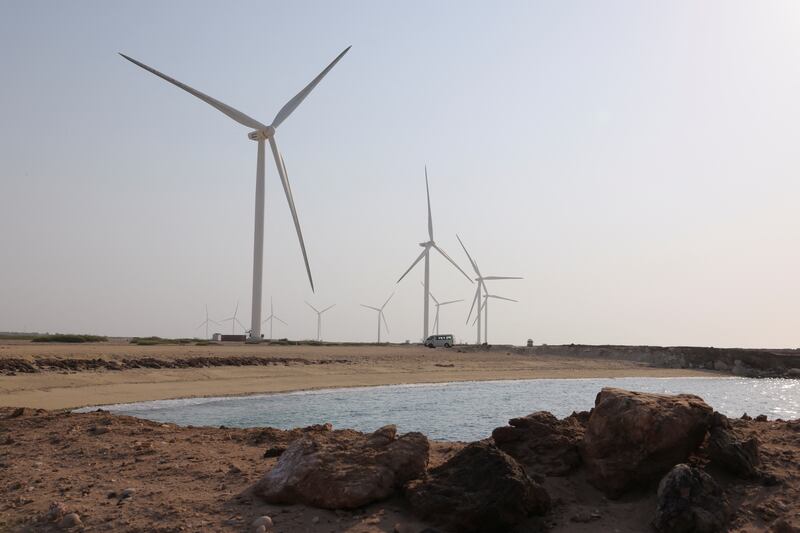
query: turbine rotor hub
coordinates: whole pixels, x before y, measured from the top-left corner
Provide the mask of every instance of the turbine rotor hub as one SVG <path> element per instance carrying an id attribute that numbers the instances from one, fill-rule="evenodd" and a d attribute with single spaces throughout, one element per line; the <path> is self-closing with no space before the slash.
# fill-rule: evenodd
<path id="1" fill-rule="evenodd" d="M 249 140 L 258 141 L 266 140 L 274 136 L 276 131 L 274 127 L 270 126 L 263 130 L 257 130 L 251 131 L 248 135 Z"/>

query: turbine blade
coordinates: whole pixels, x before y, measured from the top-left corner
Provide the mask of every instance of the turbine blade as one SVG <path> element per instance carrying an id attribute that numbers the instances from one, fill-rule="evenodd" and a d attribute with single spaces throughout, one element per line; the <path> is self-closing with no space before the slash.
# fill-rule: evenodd
<path id="1" fill-rule="evenodd" d="M 381 310 L 380 315 L 383 321 L 387 334 L 389 334 L 390 333 L 387 321 L 384 314 Z"/>
<path id="2" fill-rule="evenodd" d="M 278 317 L 277 316 L 273 318 L 275 318 L 275 320 L 277 320 L 287 326 L 289 325 L 284 321 Z"/>
<path id="3" fill-rule="evenodd" d="M 312 305 L 309 302 L 305 301 L 306 305 L 307 305 L 317 313 L 319 313 L 319 311 Z"/>
<path id="4" fill-rule="evenodd" d="M 472 258 L 468 252 L 465 246 L 458 235 L 456 234 L 457 238 L 469 260 L 474 270 L 479 277 L 481 276 L 480 272 L 475 261 Z"/>
<path id="5" fill-rule="evenodd" d="M 518 303 L 518 301 L 513 299 L 490 294 L 485 296 L 488 298 L 492 298 L 504 300 Z"/>
<path id="6" fill-rule="evenodd" d="M 382 310 L 379 308 L 363 304 L 359 304 L 363 307 L 374 310 L 379 312 Z"/>
<path id="7" fill-rule="evenodd" d="M 414 261 L 411 265 L 403 274 L 397 281 L 398 284 L 414 267 L 425 255 L 428 250 L 427 248 L 422 251 L 422 252 Z"/>
<path id="8" fill-rule="evenodd" d="M 438 300 L 435 297 L 432 293 L 432 292 L 429 291 L 428 293 L 429 295 L 433 300 L 436 304 L 439 304 Z M 424 282 L 420 281 L 422 282 L 420 282 L 423 288 L 425 287 Z"/>
<path id="9" fill-rule="evenodd" d="M 381 307 L 380 309 L 383 310 L 388 303 L 392 298 L 394 295 L 394 291 L 387 299 Z"/>
<path id="10" fill-rule="evenodd" d="M 439 305 L 441 306 L 450 304 L 465 301 L 462 299 L 458 299 L 460 300 L 456 300 L 443 302 L 440 304 Z"/>
<path id="11" fill-rule="evenodd" d="M 240 325 L 241 328 L 242 326 L 242 329 L 246 330 L 246 326 L 245 326 L 237 319 L 236 318 L 236 323 Z"/>
<path id="12" fill-rule="evenodd" d="M 202 323 L 194 329 L 199 329 L 206 325 L 206 322 L 204 322 Z"/>
<path id="13" fill-rule="evenodd" d="M 122 57 L 157 76 L 202 100 L 242 125 L 259 130 L 267 129 L 267 126 L 243 113 L 201 92 L 134 59 L 124 54 L 120 53 Z"/>
<path id="14" fill-rule="evenodd" d="M 335 307 L 336 304 L 333 304 L 326 308 L 321 311 L 320 314 L 321 314 L 334 307 Z"/>
<path id="15" fill-rule="evenodd" d="M 480 286 L 478 286 L 476 290 L 475 296 L 473 298 L 471 307 L 466 320 L 465 323 L 468 323 L 471 316 L 471 314 L 474 308 L 480 294 Z"/>
<path id="16" fill-rule="evenodd" d="M 476 316 L 476 317 L 475 321 L 474 319 L 472 324 L 474 327 L 480 318 L 481 318 L 480 309 Z M 482 304 L 481 309 L 483 306 Z"/>
<path id="17" fill-rule="evenodd" d="M 282 107 L 273 120 L 272 127 L 277 128 L 300 104 L 324 77 L 349 50 L 352 46 L 348 46 L 345 50 L 338 55 L 326 68 L 303 89 L 293 98 Z"/>
<path id="18" fill-rule="evenodd" d="M 501 280 L 520 279 L 525 279 L 521 277 L 517 277 L 497 276 L 486 276 L 481 279 L 486 280 Z"/>
<path id="19" fill-rule="evenodd" d="M 274 135 L 269 140 L 272 151 L 279 173 L 287 200 L 293 219 L 308 277 L 311 287 L 313 293 L 314 291 L 314 285 L 303 237 L 296 209 L 282 156 L 280 156 Z"/>
<path id="20" fill-rule="evenodd" d="M 432 217 L 431 210 L 429 188 L 427 172 L 427 166 L 425 166 L 426 193 L 427 197 L 428 221 L 428 228 L 430 241 L 434 241 L 433 232 Z"/>
<path id="21" fill-rule="evenodd" d="M 217 325 L 220 325 L 220 323 L 212 319 L 208 319 L 208 321 Z"/>
<path id="22" fill-rule="evenodd" d="M 449 257 L 438 245 L 434 244 L 433 243 L 433 247 L 446 259 L 461 272 L 470 283 L 473 283 L 473 280 L 469 278 L 469 276 L 456 264 L 454 260 Z"/>

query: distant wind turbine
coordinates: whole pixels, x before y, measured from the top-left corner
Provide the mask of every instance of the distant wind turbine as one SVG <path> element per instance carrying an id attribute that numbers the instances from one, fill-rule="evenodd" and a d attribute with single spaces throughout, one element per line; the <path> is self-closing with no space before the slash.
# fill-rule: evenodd
<path id="1" fill-rule="evenodd" d="M 246 333 L 246 327 L 238 320 L 237 316 L 238 312 L 239 302 L 237 301 L 234 313 L 233 313 L 232 317 L 227 318 L 222 320 L 222 322 L 226 322 L 230 321 L 232 326 L 232 330 L 231 334 L 234 335 L 235 333 L 235 325 L 238 324 Z"/>
<path id="2" fill-rule="evenodd" d="M 424 266 L 424 301 L 423 324 L 423 335 L 422 340 L 427 339 L 429 330 L 430 270 L 430 249 L 433 248 L 437 251 L 472 283 L 472 281 L 469 277 L 434 241 L 429 189 L 427 170 L 425 166 L 425 176 L 427 200 L 428 226 L 429 241 L 420 244 L 424 249 L 418 257 L 398 280 L 397 284 L 409 273 L 420 260 L 425 259 Z"/>
<path id="3" fill-rule="evenodd" d="M 306 301 L 305 303 L 317 314 L 317 341 L 321 341 L 321 315 L 335 306 L 335 304 L 329 306 L 321 311 L 316 309 L 313 305 Z"/>
<path id="4" fill-rule="evenodd" d="M 480 311 L 483 310 L 484 326 L 484 343 L 488 344 L 488 299 L 491 298 L 503 300 L 517 303 L 518 300 L 513 299 L 491 294 L 484 293 L 483 301 L 481 305 L 481 308 L 477 314 L 476 319 L 473 323 L 473 326 L 480 318 Z M 520 278 L 500 278 L 503 279 L 522 279 Z"/>
<path id="5" fill-rule="evenodd" d="M 470 255 L 465 246 L 458 235 L 456 235 L 461 246 L 468 258 L 477 276 L 475 279 L 478 283 L 474 298 L 467 318 L 467 324 L 472 312 L 477 302 L 477 316 L 473 324 L 477 323 L 477 344 L 481 344 L 481 328 L 480 315 L 482 310 L 484 313 L 484 338 L 483 342 L 488 343 L 488 307 L 486 304 L 489 298 L 501 299 L 516 302 L 515 300 L 490 294 L 484 281 L 493 280 L 524 279 L 520 277 L 496 276 L 483 276 L 480 271 L 476 262 Z M 481 295 L 482 289 L 485 295 L 485 300 L 482 304 Z"/>
<path id="6" fill-rule="evenodd" d="M 440 307 L 446 305 L 463 301 L 463 299 L 455 300 L 451 301 L 439 302 L 431 292 L 430 296 L 434 301 L 436 309 L 435 312 L 435 317 L 433 326 L 434 334 L 437 335 L 439 334 L 439 317 Z"/>
<path id="7" fill-rule="evenodd" d="M 210 323 L 217 324 L 215 325 L 220 325 L 219 322 L 209 318 L 207 303 L 205 306 L 205 321 L 199 325 L 196 329 L 199 329 L 205 326 L 205 338 L 209 340 L 209 332 L 208 327 Z"/>
<path id="8" fill-rule="evenodd" d="M 273 320 L 277 320 L 287 326 L 289 325 L 274 314 L 273 301 L 270 297 L 270 315 L 261 323 L 265 323 L 269 321 L 270 325 L 270 330 L 269 328 L 270 334 L 269 339 L 272 340 L 273 338 Z"/>
<path id="9" fill-rule="evenodd" d="M 380 308 L 361 304 L 361 306 L 378 312 L 378 319 L 377 342 L 380 343 L 381 341 L 381 323 L 382 319 L 388 336 L 389 332 L 389 328 L 383 311 L 386 306 L 393 296 L 394 294 L 393 292 Z"/>
<path id="10" fill-rule="evenodd" d="M 276 130 L 304 100 L 323 78 L 351 48 L 347 46 L 325 69 L 294 97 L 281 108 L 273 120 L 272 124 L 268 126 L 229 106 L 124 54 L 119 54 L 131 62 L 202 100 L 237 122 L 254 130 L 248 134 L 249 139 L 257 142 L 257 164 L 255 198 L 255 217 L 252 298 L 250 341 L 261 342 L 261 312 L 262 290 L 265 176 L 265 141 L 269 141 L 271 149 L 294 223 L 312 292 L 314 286 L 305 246 L 283 158 L 278 149 L 275 138 Z"/>

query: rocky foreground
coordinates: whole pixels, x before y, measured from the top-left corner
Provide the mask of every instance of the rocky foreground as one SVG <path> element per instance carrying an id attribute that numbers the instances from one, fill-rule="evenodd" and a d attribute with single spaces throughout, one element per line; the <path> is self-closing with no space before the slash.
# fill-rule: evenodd
<path id="1" fill-rule="evenodd" d="M 666 396 L 603 388 L 593 409 L 560 420 L 543 411 L 512 420 L 479 443 L 432 442 L 419 432 L 398 435 L 393 425 L 369 434 L 322 425 L 293 430 L 177 427 L 103 412 L 81 414 L 25 409 L 0 409 L 0 531 L 283 531 L 432 533 L 441 532 L 619 531 L 628 532 L 800 531 L 800 421 L 768 420 L 764 417 L 727 419 L 694 395 Z"/>

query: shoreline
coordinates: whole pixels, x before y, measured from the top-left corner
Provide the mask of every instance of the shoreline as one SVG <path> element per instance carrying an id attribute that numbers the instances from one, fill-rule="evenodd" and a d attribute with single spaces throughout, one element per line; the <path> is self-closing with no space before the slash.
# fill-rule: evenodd
<path id="1" fill-rule="evenodd" d="M 82 372 L 65 374 L 53 372 L 12 376 L 0 376 L 0 406 L 41 408 L 57 410 L 162 400 L 243 396 L 364 387 L 542 379 L 590 379 L 648 377 L 722 377 L 728 374 L 708 370 L 668 369 L 629 365 L 615 367 L 536 369 L 484 370 L 449 368 L 417 369 L 376 369 L 358 365 L 353 368 L 338 368 L 345 365 L 324 365 L 329 368 L 294 366 L 268 367 L 219 367 L 198 369 L 162 370 L 153 369 L 116 372 Z"/>
<path id="2" fill-rule="evenodd" d="M 738 377 L 719 372 L 708 371 L 701 374 L 696 372 L 691 374 L 677 372 L 673 375 L 665 375 L 661 372 L 657 375 L 647 375 L 640 373 L 609 376 L 544 376 L 528 378 L 501 378 L 471 379 L 440 381 L 426 381 L 382 383 L 371 385 L 345 385 L 334 387 L 325 386 L 299 389 L 225 394 L 219 395 L 196 395 L 181 397 L 137 400 L 137 401 L 87 405 L 57 409 L 52 411 L 83 413 L 107 407 L 142 404 L 159 401 L 204 400 L 212 401 L 217 400 L 263 397 L 309 393 L 328 393 L 326 392 L 369 390 L 379 388 L 428 386 L 439 385 L 443 386 L 470 383 L 495 383 L 546 380 L 584 380 L 609 379 L 630 379 L 641 378 L 664 379 L 684 378 L 689 379 L 734 379 Z"/>
<path id="3" fill-rule="evenodd" d="M 173 345 L 139 346 L 121 342 L 109 342 L 90 345 L 51 344 L 42 346 L 32 343 L 0 341 L 0 406 L 28 407 L 55 410 L 169 399 L 238 396 L 323 389 L 413 384 L 526 379 L 723 376 L 731 373 L 693 365 L 661 364 L 657 361 L 633 358 L 628 352 L 585 351 L 582 347 L 568 347 L 576 353 L 564 353 L 564 347 L 527 349 L 499 347 L 487 349 L 431 349 L 415 345 L 356 346 L 208 345 Z"/>

